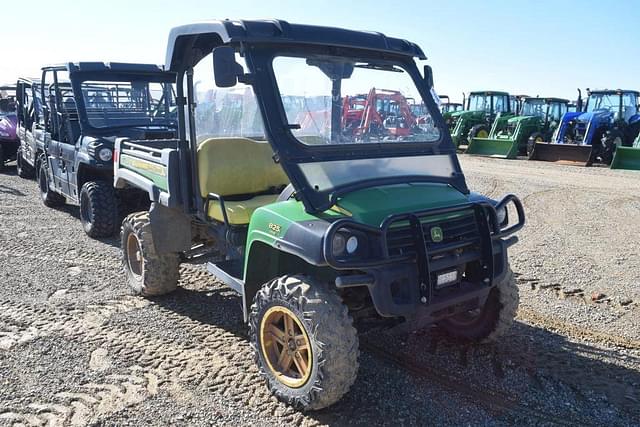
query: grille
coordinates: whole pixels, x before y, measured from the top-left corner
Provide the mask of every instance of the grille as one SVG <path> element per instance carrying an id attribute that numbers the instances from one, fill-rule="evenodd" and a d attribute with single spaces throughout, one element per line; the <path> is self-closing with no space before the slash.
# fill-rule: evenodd
<path id="1" fill-rule="evenodd" d="M 454 270 L 458 270 L 459 274 L 464 274 L 468 263 L 482 260 L 481 235 L 475 215 L 473 211 L 464 211 L 453 218 L 443 219 L 435 219 L 427 217 L 420 218 L 422 232 L 426 246 L 426 255 L 430 276 L 429 280 L 432 284 L 436 279 L 437 273 Z M 422 241 L 414 235 L 412 226 L 406 220 L 396 222 L 387 230 L 387 247 L 389 256 L 418 256 L 418 245 Z M 436 242 L 432 237 L 432 230 L 436 226 L 442 230 L 442 241 Z"/>

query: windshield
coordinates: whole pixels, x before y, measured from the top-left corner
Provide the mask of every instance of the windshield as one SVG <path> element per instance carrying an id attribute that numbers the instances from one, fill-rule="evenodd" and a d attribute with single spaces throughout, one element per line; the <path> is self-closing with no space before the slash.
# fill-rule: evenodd
<path id="1" fill-rule="evenodd" d="M 272 64 L 289 127 L 300 142 L 309 145 L 371 143 L 413 142 L 418 143 L 440 141 L 441 131 L 434 123 L 411 76 L 401 66 L 385 62 L 350 61 L 337 57 L 307 58 L 279 56 L 275 58 Z"/>
<path id="2" fill-rule="evenodd" d="M 469 111 L 484 111 L 489 112 L 491 109 L 491 96 L 482 94 L 471 94 L 469 98 Z"/>
<path id="3" fill-rule="evenodd" d="M 588 98 L 586 112 L 592 112 L 596 110 L 607 110 L 611 112 L 617 112 L 619 107 L 620 101 L 620 95 L 615 93 L 591 93 Z"/>
<path id="4" fill-rule="evenodd" d="M 15 102 L 16 92 L 15 88 L 11 87 L 2 87 L 0 90 L 0 115 L 4 115 L 15 114 L 16 104 Z"/>
<path id="5" fill-rule="evenodd" d="M 130 126 L 160 126 L 175 125 L 176 117 L 175 98 L 171 83 L 151 82 L 147 80 L 133 78 L 128 81 L 83 81 L 80 85 L 88 122 L 93 128 L 104 128 Z"/>
<path id="6" fill-rule="evenodd" d="M 528 99 L 523 102 L 522 110 L 520 115 L 525 116 L 535 116 L 544 117 L 546 114 L 547 105 L 543 99 Z"/>

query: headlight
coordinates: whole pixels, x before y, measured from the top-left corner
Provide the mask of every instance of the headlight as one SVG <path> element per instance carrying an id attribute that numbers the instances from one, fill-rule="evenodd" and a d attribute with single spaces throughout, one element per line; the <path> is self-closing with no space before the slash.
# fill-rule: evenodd
<path id="1" fill-rule="evenodd" d="M 109 148 L 103 148 L 98 151 L 98 157 L 101 161 L 106 162 L 110 161 L 112 158 L 112 150 Z"/>
<path id="2" fill-rule="evenodd" d="M 358 249 L 358 243 L 359 245 L 358 239 L 356 236 L 352 236 L 347 239 L 346 244 L 346 249 L 347 253 L 352 254 Z"/>

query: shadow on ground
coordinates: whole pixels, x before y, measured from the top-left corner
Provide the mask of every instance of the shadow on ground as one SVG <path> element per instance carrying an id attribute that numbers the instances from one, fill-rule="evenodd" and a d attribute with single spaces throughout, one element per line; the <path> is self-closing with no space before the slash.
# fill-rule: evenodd
<path id="1" fill-rule="evenodd" d="M 574 420 L 586 425 L 597 420 L 598 414 L 613 410 L 634 420 L 640 415 L 637 403 L 640 399 L 640 391 L 636 385 L 640 383 L 640 373 L 617 363 L 621 355 L 584 343 L 577 343 L 551 331 L 516 322 L 510 332 L 494 345 L 481 345 L 451 341 L 437 328 L 406 336 L 397 336 L 379 332 L 361 334 L 361 341 L 389 349 L 402 364 L 391 363 L 368 351 L 361 351 L 359 376 L 351 390 L 340 402 L 328 409 L 306 414 L 322 423 L 341 426 L 347 420 L 389 421 L 389 411 L 407 414 L 406 423 L 430 424 L 434 422 L 433 414 L 441 412 L 456 413 L 459 399 L 436 395 L 441 387 L 456 397 L 460 395 L 471 411 L 484 410 L 492 419 L 511 420 L 523 419 L 517 407 L 505 410 L 476 406 L 474 396 L 492 389 L 513 396 L 525 405 L 534 407 L 539 399 L 540 409 L 558 420 Z M 215 284 L 213 289 L 199 290 L 181 288 L 173 294 L 152 300 L 158 305 L 195 321 L 223 328 L 244 340 L 248 340 L 242 314 L 240 298 Z M 427 372 L 439 371 L 446 377 L 435 388 L 428 375 L 420 375 L 421 366 Z M 451 421 L 455 423 L 468 421 L 462 417 Z M 447 374 L 450 378 L 451 387 L 447 386 Z M 407 371 L 405 363 L 415 368 Z M 557 412 L 553 406 L 562 408 Z"/>

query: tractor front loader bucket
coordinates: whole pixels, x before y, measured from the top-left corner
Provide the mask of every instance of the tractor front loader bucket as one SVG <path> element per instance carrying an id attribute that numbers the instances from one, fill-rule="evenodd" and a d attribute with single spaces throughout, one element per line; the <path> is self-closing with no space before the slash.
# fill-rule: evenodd
<path id="1" fill-rule="evenodd" d="M 611 169 L 617 169 L 640 170 L 640 147 L 623 147 L 621 146 L 616 148 L 612 162 L 610 166 Z"/>
<path id="2" fill-rule="evenodd" d="M 466 154 L 512 159 L 516 158 L 518 153 L 518 143 L 514 140 L 505 138 L 501 139 L 477 138 L 473 138 L 466 149 Z"/>
<path id="3" fill-rule="evenodd" d="M 533 152 L 528 159 L 533 160 L 537 160 L 563 163 L 587 166 L 591 164 L 592 149 L 591 145 L 565 144 L 561 144 L 542 142 L 536 142 Z"/>

